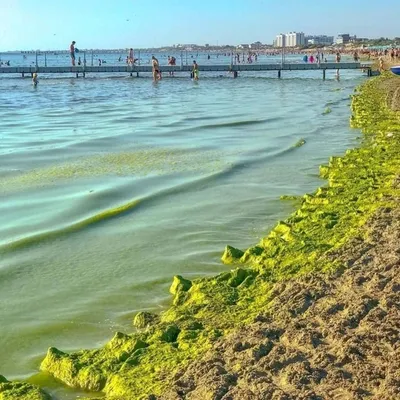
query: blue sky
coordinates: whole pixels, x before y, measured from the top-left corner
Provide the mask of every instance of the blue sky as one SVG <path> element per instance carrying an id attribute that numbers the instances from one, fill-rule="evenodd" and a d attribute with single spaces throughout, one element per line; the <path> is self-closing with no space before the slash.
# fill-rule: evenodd
<path id="1" fill-rule="evenodd" d="M 335 36 L 339 33 L 348 33 L 363 37 L 389 37 L 400 36 L 400 30 L 398 21 L 400 13 L 400 2 L 387 0 L 383 3 L 370 2 L 365 0 L 336 0 L 332 1 L 302 0 L 155 0 L 0 0 L 0 51 L 20 49 L 67 49 L 71 41 L 75 39 L 78 48 L 104 48 L 149 47 L 185 43 L 236 44 L 253 42 L 259 40 L 270 44 L 277 33 L 291 31 L 303 31 L 307 34 L 329 34 Z"/>

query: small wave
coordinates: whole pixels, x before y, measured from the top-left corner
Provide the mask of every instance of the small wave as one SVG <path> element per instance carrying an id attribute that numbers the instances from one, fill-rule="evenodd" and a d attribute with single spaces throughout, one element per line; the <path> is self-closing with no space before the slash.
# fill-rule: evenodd
<path id="1" fill-rule="evenodd" d="M 77 232 L 94 224 L 120 215 L 129 211 L 137 207 L 141 200 L 136 200 L 125 204 L 99 213 L 63 228 L 53 230 L 40 233 L 10 242 L 0 246 L 0 253 L 5 253 L 10 251 L 27 247 L 36 244 L 45 240 L 49 240 L 58 238 L 67 234 Z"/>
<path id="2" fill-rule="evenodd" d="M 271 118 L 256 120 L 249 120 L 239 121 L 225 122 L 217 124 L 202 125 L 197 128 L 208 129 L 214 129 L 230 127 L 236 127 L 253 125 L 257 125 L 276 121 L 280 119 L 279 117 L 273 117 L 275 118 Z"/>
<path id="3" fill-rule="evenodd" d="M 341 104 L 342 102 L 350 100 L 349 99 L 349 97 L 345 97 L 343 98 L 342 98 L 338 100 L 334 101 L 330 101 L 325 104 L 325 107 L 328 107 Z"/>

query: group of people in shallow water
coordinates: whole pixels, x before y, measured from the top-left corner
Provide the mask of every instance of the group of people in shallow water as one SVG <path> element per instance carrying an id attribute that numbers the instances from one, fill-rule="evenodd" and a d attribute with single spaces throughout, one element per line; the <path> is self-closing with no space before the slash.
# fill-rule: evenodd
<path id="1" fill-rule="evenodd" d="M 159 61 L 153 54 L 151 61 L 152 61 L 152 71 L 153 79 L 154 81 L 158 81 L 162 79 L 162 74 Z M 197 63 L 194 59 L 193 63 L 191 75 L 191 78 L 197 81 L 199 78 L 199 68 Z M 177 65 L 176 64 L 176 58 L 172 56 L 168 56 L 168 65 L 173 66 Z M 174 72 L 173 71 L 169 71 L 169 76 L 174 76 Z"/>

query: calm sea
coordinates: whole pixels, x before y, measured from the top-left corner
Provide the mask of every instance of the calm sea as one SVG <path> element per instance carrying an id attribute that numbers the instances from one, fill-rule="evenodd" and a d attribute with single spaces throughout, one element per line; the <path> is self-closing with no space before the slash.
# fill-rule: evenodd
<path id="1" fill-rule="evenodd" d="M 349 96 L 363 78 L 359 71 L 342 72 L 340 82 L 335 80 L 333 71 L 324 82 L 318 72 L 283 73 L 283 79 L 277 80 L 276 73 L 242 74 L 236 81 L 229 75 L 202 74 L 198 83 L 184 75 L 154 83 L 144 76 L 138 79 L 125 76 L 89 76 L 85 79 L 62 76 L 41 77 L 38 87 L 34 88 L 29 80 L 18 77 L 0 77 L 0 346 L 0 373 L 10 378 L 25 378 L 35 374 L 48 347 L 55 346 L 65 351 L 100 346 L 112 337 L 115 331 L 132 332 L 132 316 L 139 310 L 162 311 L 170 302 L 168 288 L 175 273 L 191 278 L 217 274 L 228 269 L 219 262 L 226 243 L 244 249 L 257 243 L 279 219 L 286 218 L 294 205 L 278 200 L 282 194 L 300 195 L 313 190 L 323 183 L 318 176 L 318 166 L 356 144 L 358 132 L 349 129 Z M 74 399 L 77 393 L 48 382 L 60 399 Z M 307 143 L 301 148 L 293 147 L 303 137 Z M 23 62 L 22 56 L 13 56 L 12 63 Z M 109 64 L 118 56 L 107 54 Z M 64 54 L 61 64 L 69 61 Z M 327 106 L 332 112 L 324 115 Z"/>

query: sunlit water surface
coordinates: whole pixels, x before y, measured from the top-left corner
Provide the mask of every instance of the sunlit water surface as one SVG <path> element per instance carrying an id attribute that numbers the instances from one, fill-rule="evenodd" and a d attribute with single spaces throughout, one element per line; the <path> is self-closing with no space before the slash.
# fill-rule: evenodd
<path id="1" fill-rule="evenodd" d="M 227 269 L 219 260 L 226 243 L 244 249 L 257 243 L 279 219 L 286 218 L 294 206 L 278 199 L 283 194 L 299 195 L 312 191 L 322 183 L 318 176 L 318 166 L 356 144 L 358 132 L 349 129 L 349 96 L 363 78 L 359 71 L 343 72 L 339 83 L 332 72 L 324 82 L 319 72 L 284 73 L 284 79 L 278 80 L 273 73 L 244 74 L 235 80 L 228 76 L 203 75 L 198 83 L 183 76 L 155 83 L 145 78 L 91 76 L 84 80 L 67 77 L 46 77 L 35 90 L 28 79 L 0 77 L 0 349 L 0 373 L 10 378 L 26 378 L 36 373 L 48 347 L 55 346 L 66 351 L 99 346 L 108 341 L 116 330 L 132 332 L 132 316 L 139 310 L 162 311 L 171 301 L 167 290 L 174 274 L 192 278 L 216 274 Z M 62 399 L 76 398 L 76 392 L 65 390 L 47 379 L 46 384 Z M 302 148 L 293 147 L 302 137 L 307 141 Z M 327 107 L 333 112 L 323 114 Z"/>

